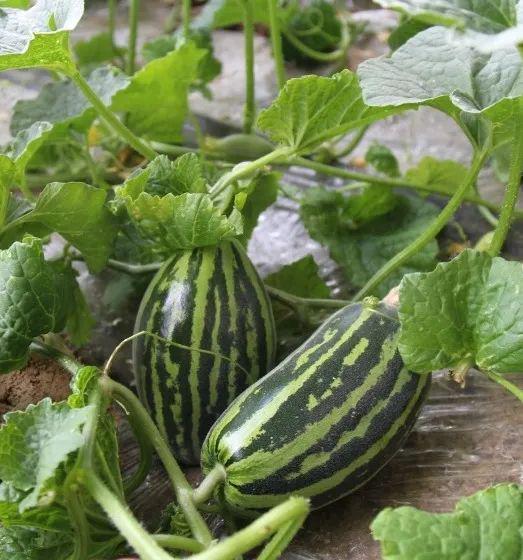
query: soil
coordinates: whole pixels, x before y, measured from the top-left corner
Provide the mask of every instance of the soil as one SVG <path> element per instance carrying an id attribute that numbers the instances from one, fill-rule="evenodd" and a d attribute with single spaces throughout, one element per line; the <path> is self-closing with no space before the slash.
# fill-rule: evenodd
<path id="1" fill-rule="evenodd" d="M 70 380 L 70 375 L 53 361 L 47 358 L 39 357 L 32 357 L 25 368 L 6 375 L 0 376 L 0 416 L 9 411 L 25 409 L 30 404 L 34 404 L 46 397 L 50 397 L 55 401 L 65 400 L 70 392 L 69 386 Z"/>

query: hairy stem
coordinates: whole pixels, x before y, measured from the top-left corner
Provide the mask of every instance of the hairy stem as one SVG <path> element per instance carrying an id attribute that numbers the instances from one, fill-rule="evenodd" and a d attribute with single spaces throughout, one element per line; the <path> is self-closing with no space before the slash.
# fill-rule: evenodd
<path id="1" fill-rule="evenodd" d="M 220 484 L 226 479 L 226 472 L 224 467 L 220 464 L 216 464 L 214 468 L 208 473 L 198 487 L 193 492 L 192 498 L 195 505 L 203 504 L 211 499 L 216 488 Z"/>
<path id="2" fill-rule="evenodd" d="M 128 55 L 126 69 L 127 74 L 132 75 L 135 73 L 136 61 L 136 50 L 138 30 L 139 13 L 140 5 L 140 0 L 130 0 L 129 11 L 129 36 Z"/>
<path id="3" fill-rule="evenodd" d="M 172 556 L 167 553 L 142 526 L 129 510 L 107 487 L 92 470 L 87 470 L 83 472 L 83 482 L 93 498 L 103 509 L 117 528 L 140 557 L 144 560 L 173 560 Z"/>
<path id="4" fill-rule="evenodd" d="M 437 217 L 430 225 L 416 240 L 406 247 L 385 264 L 381 269 L 377 271 L 363 287 L 354 297 L 353 301 L 358 301 L 362 299 L 370 293 L 385 279 L 407 261 L 416 254 L 432 240 L 433 240 L 451 218 L 462 202 L 467 192 L 476 180 L 480 171 L 489 152 L 489 147 L 485 147 L 481 152 L 475 152 L 471 167 L 462 183 Z"/>
<path id="5" fill-rule="evenodd" d="M 175 491 L 178 502 L 182 509 L 195 538 L 205 546 L 207 546 L 214 540 L 205 522 L 196 508 L 191 498 L 193 490 L 184 475 L 181 469 L 171 453 L 167 444 L 158 429 L 141 403 L 134 393 L 122 385 L 104 376 L 101 382 L 108 393 L 112 395 L 114 399 L 122 403 L 129 413 L 134 416 L 144 435 L 151 443 L 163 463 Z"/>
<path id="6" fill-rule="evenodd" d="M 243 14 L 244 39 L 245 59 L 245 95 L 244 120 L 243 129 L 245 133 L 250 134 L 253 128 L 256 113 L 255 90 L 254 48 L 254 17 L 252 0 L 242 0 Z"/>
<path id="7" fill-rule="evenodd" d="M 64 486 L 64 492 L 67 510 L 75 531 L 74 550 L 70 560 L 84 560 L 87 556 L 89 545 L 89 536 L 90 532 L 89 525 L 87 521 L 84 508 L 79 497 L 79 489 L 73 478 L 77 474 L 74 469 L 70 474 Z"/>
<path id="8" fill-rule="evenodd" d="M 288 500 L 265 513 L 246 527 L 240 530 L 233 535 L 222 541 L 216 544 L 211 548 L 192 557 L 192 560 L 232 560 L 261 544 L 271 535 L 275 533 L 290 522 L 298 519 L 303 520 L 308 513 L 309 509 L 309 504 L 308 500 L 298 497 L 291 497 Z"/>
<path id="9" fill-rule="evenodd" d="M 521 173 L 523 165 L 523 126 L 521 120 L 523 117 L 523 100 L 519 98 L 518 103 L 519 110 L 514 119 L 514 135 L 512 152 L 509 170 L 509 176 L 504 198 L 498 223 L 493 236 L 489 249 L 489 255 L 496 256 L 501 250 L 508 234 L 520 190 L 521 180 Z"/>
<path id="10" fill-rule="evenodd" d="M 205 549 L 202 544 L 193 539 L 177 535 L 163 534 L 154 534 L 151 535 L 155 542 L 163 548 L 166 548 L 196 553 Z"/>
<path id="11" fill-rule="evenodd" d="M 522 402 L 523 402 L 523 390 L 522 390 L 514 384 L 509 381 L 500 375 L 492 372 L 486 371 L 482 371 L 488 378 L 494 381 L 504 387 L 508 391 Z"/>
<path id="12" fill-rule="evenodd" d="M 110 109 L 109 109 L 92 89 L 80 72 L 76 71 L 69 74 L 70 77 L 84 94 L 96 110 L 101 118 L 105 121 L 107 125 L 139 153 L 147 159 L 151 160 L 155 158 L 158 154 L 126 127 Z"/>
<path id="13" fill-rule="evenodd" d="M 278 0 L 267 0 L 268 4 L 272 50 L 275 66 L 277 82 L 280 90 L 282 89 L 286 79 L 282 47 L 281 33 L 278 15 Z"/>

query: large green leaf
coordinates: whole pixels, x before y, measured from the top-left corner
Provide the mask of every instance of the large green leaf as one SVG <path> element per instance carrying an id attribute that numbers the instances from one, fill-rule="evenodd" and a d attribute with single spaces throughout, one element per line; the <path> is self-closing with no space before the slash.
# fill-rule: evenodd
<path id="1" fill-rule="evenodd" d="M 407 506 L 385 509 L 376 517 L 371 526 L 374 538 L 380 542 L 383 560 L 519 560 L 523 557 L 523 487 L 513 484 L 501 484 L 459 500 L 453 513 L 430 513 Z"/>
<path id="2" fill-rule="evenodd" d="M 188 108 L 188 89 L 198 76 L 198 70 L 200 62 L 207 52 L 198 48 L 192 43 L 186 43 L 165 56 L 151 61 L 132 77 L 129 87 L 117 94 L 113 101 L 113 110 L 127 112 L 127 124 L 135 133 L 156 141 L 175 142 L 181 139 L 181 132 Z"/>
<path id="3" fill-rule="evenodd" d="M 71 535 L 51 531 L 41 530 L 17 526 L 7 527 L 0 526 L 0 560 L 64 560 L 69 559 L 74 548 L 74 544 Z"/>
<path id="4" fill-rule="evenodd" d="M 69 299 L 63 292 L 63 275 L 56 272 L 55 268 L 44 260 L 41 240 L 33 238 L 22 243 L 16 242 L 8 249 L 0 251 L 0 373 L 5 373 L 21 367 L 25 364 L 28 358 L 28 348 L 34 337 L 50 332 L 59 332 L 65 327 Z"/>
<path id="5" fill-rule="evenodd" d="M 437 25 L 423 31 L 405 43 L 389 57 L 381 57 L 366 61 L 359 66 L 358 73 L 365 102 L 378 107 L 430 104 L 452 114 L 457 114 L 461 111 L 484 114 L 495 123 L 505 116 L 498 114 L 502 107 L 505 114 L 507 101 L 523 95 L 522 61 L 516 48 L 511 48 L 497 51 L 490 56 L 483 55 L 473 48 L 451 40 L 448 29 Z"/>
<path id="6" fill-rule="evenodd" d="M 69 73 L 74 71 L 74 65 L 71 59 L 68 44 L 70 31 L 74 29 L 83 15 L 84 5 L 83 0 L 37 0 L 34 6 L 26 10 L 14 8 L 0 8 L 0 71 L 16 68 L 42 67 L 59 70 Z"/>
<path id="7" fill-rule="evenodd" d="M 418 198 L 395 197 L 393 207 L 389 198 L 382 199 L 384 189 L 377 187 L 362 195 L 366 203 L 362 206 L 348 198 L 342 197 L 340 193 L 323 189 L 309 189 L 301 202 L 300 214 L 310 235 L 328 248 L 331 256 L 341 267 L 354 288 L 360 287 L 389 260 L 405 247 L 414 241 L 438 213 L 438 209 L 433 205 Z M 435 264 L 437 245 L 434 240 L 411 259 L 377 289 L 375 295 L 383 296 L 391 288 L 399 283 L 404 274 L 418 270 L 431 270 Z M 369 213 L 372 208 L 375 212 L 374 216 Z M 357 224 L 356 218 L 362 222 Z"/>
<path id="8" fill-rule="evenodd" d="M 258 119 L 258 127 L 270 137 L 273 141 L 290 148 L 296 153 L 310 152 L 326 140 L 349 130 L 372 122 L 399 111 L 395 108 L 369 107 L 364 103 L 356 76 L 347 69 L 330 77 L 306 76 L 289 80 L 281 91 L 277 99 L 266 109 L 261 112 Z"/>
<path id="9" fill-rule="evenodd" d="M 69 79 L 45 85 L 35 99 L 18 101 L 15 106 L 11 123 L 11 133 L 15 136 L 23 133 L 37 124 L 50 126 L 55 137 L 63 135 L 70 126 L 79 131 L 86 131 L 96 116 L 95 110 L 78 88 Z M 106 105 L 110 105 L 115 94 L 129 85 L 129 78 L 116 68 L 112 67 L 101 67 L 93 71 L 87 79 L 90 86 Z M 22 142 L 18 141 L 16 145 L 21 146 Z M 16 151 L 22 151 L 19 146 Z"/>
<path id="10" fill-rule="evenodd" d="M 52 183 L 47 185 L 37 199 L 34 209 L 22 215 L 7 225 L 4 230 L 0 230 L 0 248 L 8 247 L 14 240 L 21 239 L 25 233 L 42 236 L 52 232 L 58 232 L 69 242 L 81 251 L 92 272 L 101 270 L 109 257 L 117 230 L 115 218 L 105 206 L 106 191 L 83 183 Z"/>
<path id="11" fill-rule="evenodd" d="M 0 478 L 20 491 L 29 492 L 19 504 L 20 511 L 36 506 L 41 493 L 54 477 L 57 469 L 71 453 L 79 449 L 85 443 L 80 429 L 86 421 L 91 410 L 89 406 L 78 409 L 72 409 L 65 403 L 52 403 L 50 399 L 45 399 L 36 405 L 30 405 L 26 411 L 6 414 L 6 423 L 0 430 Z"/>
<path id="12" fill-rule="evenodd" d="M 424 22 L 434 25 L 445 25 L 462 28 L 466 28 L 487 33 L 494 33 L 502 31 L 516 23 L 517 7 L 518 2 L 514 0 L 492 0 L 487 2 L 479 0 L 440 0 L 436 1 L 430 0 L 376 0 L 382 7 L 396 10 L 414 17 Z"/>
<path id="13" fill-rule="evenodd" d="M 403 358 L 409 369 L 422 373 L 444 368 L 452 368 L 464 362 L 475 364 L 481 369 L 498 373 L 523 372 L 523 302 L 521 298 L 523 291 L 523 265 L 518 262 L 509 262 L 499 257 L 493 258 L 482 252 L 467 250 L 448 263 L 440 263 L 433 272 L 407 275 L 400 285 L 400 309 L 401 333 L 399 347 Z"/>

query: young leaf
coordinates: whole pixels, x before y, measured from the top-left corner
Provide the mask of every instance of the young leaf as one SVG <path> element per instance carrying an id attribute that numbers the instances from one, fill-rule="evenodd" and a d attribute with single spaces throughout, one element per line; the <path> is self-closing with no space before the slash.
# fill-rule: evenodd
<path id="1" fill-rule="evenodd" d="M 21 243 L 16 241 L 9 249 L 0 250 L 0 373 L 6 373 L 24 366 L 28 359 L 29 347 L 34 337 L 50 332 L 59 332 L 64 328 L 68 309 L 69 298 L 65 296 L 63 288 L 64 279 L 62 274 L 58 273 L 53 266 L 45 261 L 41 241 L 34 238 L 30 238 Z"/>
<path id="2" fill-rule="evenodd" d="M 368 149 L 365 155 L 365 160 L 379 172 L 392 177 L 399 177 L 400 174 L 398 161 L 390 149 L 383 145 L 374 142 Z"/>
<path id="3" fill-rule="evenodd" d="M 393 195 L 396 200 L 393 211 L 377 215 L 358 226 L 354 221 L 346 207 L 350 198 L 344 200 L 340 193 L 319 189 L 308 189 L 302 200 L 300 214 L 310 235 L 328 248 L 331 256 L 342 268 L 345 274 L 354 287 L 360 287 L 393 256 L 416 239 L 430 221 L 439 213 L 435 206 L 419 199 Z M 398 284 L 404 274 L 417 270 L 429 270 L 433 268 L 437 251 L 437 245 L 434 240 L 379 287 L 375 295 L 384 296 L 392 286 Z M 379 202 L 383 189 L 376 187 L 371 191 Z M 369 203 L 363 206 L 367 209 L 374 208 L 369 192 L 365 195 Z M 380 210 L 380 205 L 376 204 L 376 210 Z M 386 206 L 390 202 L 385 200 Z"/>
<path id="4" fill-rule="evenodd" d="M 405 179 L 411 182 L 452 195 L 460 185 L 463 178 L 467 172 L 467 168 L 461 164 L 452 160 L 439 160 L 426 155 L 420 160 L 416 166 L 409 169 L 405 174 Z M 470 194 L 473 194 L 472 187 Z"/>
<path id="5" fill-rule="evenodd" d="M 17 489 L 28 493 L 20 503 L 18 508 L 22 512 L 37 505 L 41 493 L 54 477 L 57 469 L 71 453 L 79 449 L 84 442 L 81 430 L 91 410 L 90 406 L 78 409 L 72 409 L 65 403 L 52 403 L 50 399 L 45 399 L 36 405 L 30 405 L 25 412 L 16 412 L 5 415 L 6 422 L 0 430 L 0 478 Z"/>
<path id="6" fill-rule="evenodd" d="M 75 71 L 68 46 L 69 38 L 69 32 L 74 29 L 83 15 L 84 5 L 83 0 L 37 0 L 34 6 L 27 10 L 12 8 L 0 8 L 0 71 L 17 68 L 25 68 L 42 67 L 70 73 Z"/>
<path id="7" fill-rule="evenodd" d="M 11 124 L 11 132 L 14 136 L 29 128 L 36 123 L 48 123 L 52 128 L 55 138 L 65 134 L 69 126 L 79 131 L 86 131 L 96 117 L 95 110 L 86 98 L 70 80 L 65 80 L 46 84 L 35 99 L 18 101 L 15 106 Z M 129 78 L 116 68 L 112 67 L 102 67 L 94 70 L 89 76 L 87 80 L 90 86 L 106 105 L 110 105 L 115 94 L 129 85 Z"/>
<path id="8" fill-rule="evenodd" d="M 105 206 L 106 194 L 104 190 L 82 183 L 52 183 L 46 186 L 38 198 L 34 209 L 16 219 L 0 232 L 0 247 L 4 248 L 10 245 L 14 240 L 21 239 L 25 233 L 42 236 L 52 232 L 58 232 L 82 253 L 90 269 L 95 272 L 101 270 L 109 257 L 117 230 L 115 218 Z"/>
<path id="9" fill-rule="evenodd" d="M 305 153 L 311 151 L 327 139 L 382 118 L 397 111 L 393 108 L 368 108 L 362 100 L 360 87 L 356 76 L 347 69 L 329 78 L 311 75 L 289 80 L 271 106 L 261 112 L 258 119 L 258 127 L 269 136 L 271 140 L 291 149 L 296 153 Z"/>
<path id="10" fill-rule="evenodd" d="M 186 43 L 162 58 L 151 61 L 132 77 L 129 87 L 117 94 L 114 99 L 112 108 L 117 111 L 122 111 L 128 114 L 128 126 L 136 133 L 153 140 L 168 142 L 175 142 L 181 140 L 181 131 L 188 108 L 188 92 L 189 88 L 196 78 L 200 61 L 205 54 L 204 50 L 198 48 L 192 43 Z"/>
<path id="11" fill-rule="evenodd" d="M 309 298 L 326 298 L 330 297 L 330 291 L 324 280 L 320 277 L 318 266 L 310 254 L 296 261 L 283 267 L 278 271 L 270 275 L 265 278 L 265 283 L 275 288 L 289 292 L 297 296 Z"/>
<path id="12" fill-rule="evenodd" d="M 459 500 L 453 513 L 430 513 L 408 506 L 384 509 L 374 520 L 371 527 L 374 538 L 380 542 L 383 560 L 419 560 L 426 559 L 449 560 L 461 560 L 477 558 L 515 560 L 521 558 L 521 537 L 523 530 L 523 487 L 513 484 L 500 484 Z"/>
<path id="13" fill-rule="evenodd" d="M 78 63 L 80 67 L 109 62 L 123 55 L 125 50 L 114 45 L 113 40 L 109 32 L 102 32 L 82 41 L 78 41 L 74 46 L 74 51 L 76 55 Z"/>
<path id="14" fill-rule="evenodd" d="M 443 368 L 452 368 L 467 361 L 483 370 L 500 374 L 523 372 L 523 303 L 520 295 L 523 291 L 523 264 L 516 262 L 509 262 L 500 257 L 492 258 L 485 253 L 472 250 L 466 250 L 450 262 L 439 264 L 433 272 L 407 275 L 400 285 L 400 311 L 401 332 L 399 346 L 403 358 L 408 368 L 419 373 L 424 373 Z"/>
<path id="15" fill-rule="evenodd" d="M 214 245 L 223 240 L 232 239 L 242 233 L 241 217 L 238 211 L 234 209 L 229 217 L 215 207 L 209 195 L 201 193 L 186 193 L 176 196 L 169 194 L 162 197 L 143 192 L 136 198 L 127 197 L 125 203 L 130 216 L 142 236 L 151 241 L 156 252 L 169 257 L 174 250 Z"/>

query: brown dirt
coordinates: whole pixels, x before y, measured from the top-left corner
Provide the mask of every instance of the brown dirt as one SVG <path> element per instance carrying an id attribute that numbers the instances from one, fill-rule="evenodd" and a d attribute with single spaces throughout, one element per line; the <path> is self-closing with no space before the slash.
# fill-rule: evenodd
<path id="1" fill-rule="evenodd" d="M 5 375 L 0 376 L 0 416 L 8 411 L 25 409 L 29 404 L 36 403 L 46 397 L 50 397 L 56 401 L 64 400 L 70 392 L 69 386 L 70 380 L 70 375 L 52 360 L 41 357 L 32 357 L 26 367 L 21 370 Z"/>

